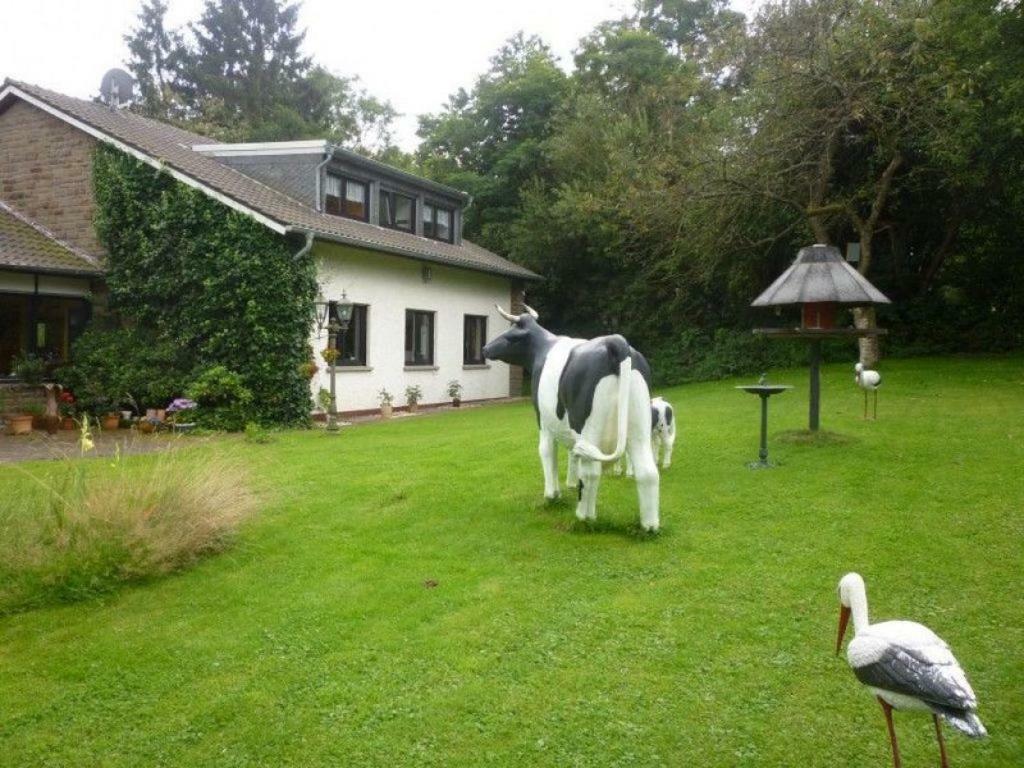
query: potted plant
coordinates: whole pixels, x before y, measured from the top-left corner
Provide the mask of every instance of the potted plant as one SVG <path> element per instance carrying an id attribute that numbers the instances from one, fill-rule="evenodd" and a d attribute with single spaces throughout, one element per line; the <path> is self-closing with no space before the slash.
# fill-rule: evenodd
<path id="1" fill-rule="evenodd" d="M 453 407 L 460 408 L 461 403 L 463 388 L 461 384 L 458 380 L 452 380 L 448 382 L 447 389 L 447 395 L 451 398 Z"/>
<path id="2" fill-rule="evenodd" d="M 101 429 L 105 431 L 111 431 L 116 430 L 120 427 L 121 415 L 119 411 L 107 411 L 100 417 Z"/>
<path id="3" fill-rule="evenodd" d="M 15 435 L 30 434 L 32 429 L 32 418 L 31 414 L 23 413 L 19 412 L 11 413 L 7 411 L 7 403 L 6 396 L 0 391 L 0 414 L 6 423 L 6 430 L 8 435 Z"/>
<path id="4" fill-rule="evenodd" d="M 70 390 L 64 390 L 60 395 L 58 405 L 61 421 L 61 428 L 64 430 L 73 430 L 77 428 L 74 418 L 76 414 L 76 399 Z"/>
<path id="5" fill-rule="evenodd" d="M 387 419 L 392 417 L 393 411 L 393 396 L 386 388 L 382 388 L 379 393 L 380 403 L 380 410 L 382 418 Z"/>
<path id="6" fill-rule="evenodd" d="M 45 407 L 36 403 L 30 403 L 24 407 L 24 412 L 31 418 L 31 428 L 37 430 L 41 430 L 45 428 Z"/>
<path id="7" fill-rule="evenodd" d="M 300 375 L 309 380 L 313 380 L 319 369 L 313 354 L 313 350 L 311 346 L 307 346 L 308 360 L 299 364 Z"/>
<path id="8" fill-rule="evenodd" d="M 16 358 L 13 365 L 13 372 L 16 377 L 21 380 L 23 384 L 29 387 L 41 386 L 46 376 L 47 368 L 46 361 L 42 358 L 38 356 L 30 354 L 23 354 Z"/>
<path id="9" fill-rule="evenodd" d="M 188 419 L 191 413 L 197 406 L 196 402 L 187 398 L 176 398 L 166 407 L 167 419 L 175 432 L 186 432 L 192 430 L 195 426 L 195 422 Z"/>
<path id="10" fill-rule="evenodd" d="M 330 391 L 328 389 L 321 387 L 318 391 L 316 398 L 317 406 L 319 412 L 325 414 L 329 411 L 330 407 L 331 399 Z"/>
<path id="11" fill-rule="evenodd" d="M 422 398 L 422 391 L 420 385 L 410 385 L 405 388 L 405 392 L 409 413 L 416 413 L 418 410 L 418 405 Z"/>

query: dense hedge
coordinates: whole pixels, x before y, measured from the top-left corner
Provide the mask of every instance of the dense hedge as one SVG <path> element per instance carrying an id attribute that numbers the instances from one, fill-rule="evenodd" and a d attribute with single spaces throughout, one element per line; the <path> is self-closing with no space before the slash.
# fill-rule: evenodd
<path id="1" fill-rule="evenodd" d="M 315 292 L 315 269 L 310 255 L 294 259 L 301 243 L 293 242 L 228 207 L 117 150 L 101 146 L 94 155 L 93 176 L 97 205 L 96 232 L 109 253 L 107 276 L 110 311 L 139 338 L 151 338 L 153 348 L 168 350 L 164 368 L 153 371 L 176 389 L 217 365 L 235 373 L 252 396 L 246 420 L 263 423 L 294 424 L 306 421 L 310 408 L 308 382 L 299 369 L 307 357 L 307 342 Z M 119 363 L 130 368 L 148 367 L 149 344 L 118 344 Z M 111 333 L 98 328 L 87 331 L 75 347 L 83 350 L 103 345 L 94 335 Z M 157 384 L 141 395 L 159 400 L 139 405 L 163 407 L 167 392 Z"/>

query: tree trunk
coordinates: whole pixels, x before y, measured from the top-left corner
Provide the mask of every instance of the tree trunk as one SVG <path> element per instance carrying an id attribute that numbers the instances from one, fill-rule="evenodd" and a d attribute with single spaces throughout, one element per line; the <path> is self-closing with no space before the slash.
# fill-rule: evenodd
<path id="1" fill-rule="evenodd" d="M 880 361 L 880 350 L 879 337 L 875 335 L 858 337 L 859 362 L 867 368 L 873 368 Z M 869 226 L 859 226 L 860 256 L 858 270 L 862 275 L 866 275 L 872 260 L 873 231 L 874 223 Z M 876 327 L 876 314 L 874 306 L 855 307 L 853 311 L 854 326 L 859 329 Z"/>
<path id="2" fill-rule="evenodd" d="M 859 361 L 867 368 L 873 368 L 880 361 L 880 352 L 879 337 L 875 335 L 861 337 L 858 339 L 859 353 Z M 876 327 L 876 315 L 874 306 L 853 308 L 854 326 L 859 329 Z"/>

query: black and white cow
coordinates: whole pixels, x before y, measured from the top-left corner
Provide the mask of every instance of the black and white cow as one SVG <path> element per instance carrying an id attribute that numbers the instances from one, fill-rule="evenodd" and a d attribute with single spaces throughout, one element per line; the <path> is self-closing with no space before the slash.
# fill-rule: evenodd
<path id="1" fill-rule="evenodd" d="M 560 495 L 557 455 L 557 442 L 570 447 L 567 483 L 580 486 L 576 516 L 582 520 L 596 520 L 596 501 L 603 463 L 615 462 L 627 452 L 633 464 L 639 499 L 641 526 L 650 532 L 659 528 L 659 477 L 651 446 L 650 367 L 644 357 L 630 346 L 622 336 L 614 335 L 587 340 L 556 336 L 537 324 L 537 313 L 528 307 L 527 312 L 517 317 L 498 307 L 498 311 L 511 323 L 511 327 L 484 347 L 484 357 L 524 367 L 531 374 L 533 399 L 540 432 L 539 449 L 547 498 L 554 499 Z"/>

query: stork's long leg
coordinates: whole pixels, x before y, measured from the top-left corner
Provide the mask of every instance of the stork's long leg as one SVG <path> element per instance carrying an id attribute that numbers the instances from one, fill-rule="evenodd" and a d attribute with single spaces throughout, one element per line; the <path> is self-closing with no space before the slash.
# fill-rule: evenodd
<path id="1" fill-rule="evenodd" d="M 891 745 L 894 768 L 901 768 L 902 765 L 892 718 L 892 707 L 880 697 L 877 698 L 880 703 L 886 718 Z"/>
<path id="2" fill-rule="evenodd" d="M 868 393 L 866 389 L 864 389 L 864 411 L 863 418 L 866 420 L 868 417 Z"/>
<path id="3" fill-rule="evenodd" d="M 877 387 L 874 391 L 874 413 L 873 418 L 877 421 L 877 406 L 878 392 Z"/>
<path id="4" fill-rule="evenodd" d="M 945 747 L 944 740 L 941 730 L 939 715 L 933 714 L 933 718 L 938 742 L 940 750 L 941 768 L 949 768 L 948 759 Z"/>

